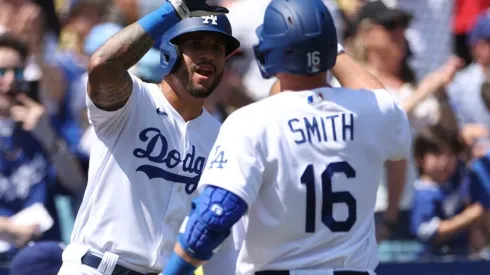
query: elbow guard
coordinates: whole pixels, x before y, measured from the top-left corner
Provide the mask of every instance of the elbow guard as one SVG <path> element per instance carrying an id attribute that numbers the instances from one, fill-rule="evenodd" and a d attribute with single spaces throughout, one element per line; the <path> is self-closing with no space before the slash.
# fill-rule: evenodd
<path id="1" fill-rule="evenodd" d="M 221 188 L 213 186 L 206 186 L 202 194 L 192 202 L 192 210 L 188 219 L 184 233 L 179 235 L 179 242 L 183 249 L 192 257 L 204 261 L 209 260 L 222 242 L 229 236 L 232 226 L 247 212 L 247 204 L 239 197 L 233 193 Z"/>

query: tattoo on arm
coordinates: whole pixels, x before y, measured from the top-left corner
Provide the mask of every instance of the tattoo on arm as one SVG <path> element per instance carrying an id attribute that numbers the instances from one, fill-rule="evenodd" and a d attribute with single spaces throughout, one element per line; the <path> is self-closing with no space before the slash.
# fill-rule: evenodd
<path id="1" fill-rule="evenodd" d="M 132 91 L 132 81 L 127 69 L 135 65 L 148 51 L 152 46 L 154 42 L 152 38 L 146 33 L 138 23 L 134 23 L 116 34 L 112 37 L 96 51 L 90 59 L 88 71 L 88 95 L 96 106 L 104 110 L 111 111 L 119 109 L 126 103 L 130 96 Z"/>

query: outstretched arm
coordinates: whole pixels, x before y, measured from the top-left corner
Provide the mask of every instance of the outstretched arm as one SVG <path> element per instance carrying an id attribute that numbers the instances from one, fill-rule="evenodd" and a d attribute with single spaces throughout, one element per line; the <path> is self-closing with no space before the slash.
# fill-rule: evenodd
<path id="1" fill-rule="evenodd" d="M 380 89 L 385 89 L 379 80 L 373 75 L 365 69 L 357 62 L 352 59 L 347 53 L 342 52 L 337 56 L 337 60 L 335 66 L 331 70 L 332 73 L 342 86 L 347 88 L 354 89 L 367 89 L 371 90 Z"/>
<path id="2" fill-rule="evenodd" d="M 132 80 L 127 70 L 139 61 L 152 46 L 154 42 L 150 35 L 137 23 L 133 23 L 115 35 L 96 51 L 89 61 L 88 74 L 88 87 L 87 91 L 90 98 L 98 108 L 108 111 L 113 111 L 123 107 L 131 95 L 132 87 Z"/>
<path id="3" fill-rule="evenodd" d="M 128 100 L 131 94 L 132 88 L 132 81 L 127 69 L 135 65 L 147 52 L 152 46 L 156 39 L 171 27 L 180 21 L 180 18 L 173 7 L 169 2 L 167 2 L 158 9 L 143 18 L 137 22 L 130 25 L 114 35 L 94 53 L 89 62 L 88 71 L 88 87 L 87 91 L 90 98 L 98 108 L 108 111 L 113 111 L 122 107 Z"/>

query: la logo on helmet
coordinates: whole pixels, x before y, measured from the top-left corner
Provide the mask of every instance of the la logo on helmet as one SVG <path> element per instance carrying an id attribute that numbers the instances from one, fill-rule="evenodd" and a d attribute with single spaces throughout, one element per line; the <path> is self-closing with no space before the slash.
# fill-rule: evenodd
<path id="1" fill-rule="evenodd" d="M 218 17 L 215 15 L 210 15 L 206 16 L 202 16 L 203 22 L 205 24 L 209 24 L 211 23 L 213 25 L 218 25 Z"/>

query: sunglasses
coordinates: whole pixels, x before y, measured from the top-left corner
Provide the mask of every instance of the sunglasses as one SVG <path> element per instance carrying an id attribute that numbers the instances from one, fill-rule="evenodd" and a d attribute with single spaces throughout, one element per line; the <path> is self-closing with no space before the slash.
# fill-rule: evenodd
<path id="1" fill-rule="evenodd" d="M 0 77 L 6 76 L 7 72 L 12 71 L 16 80 L 24 80 L 24 68 L 20 67 L 0 67 Z"/>

